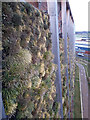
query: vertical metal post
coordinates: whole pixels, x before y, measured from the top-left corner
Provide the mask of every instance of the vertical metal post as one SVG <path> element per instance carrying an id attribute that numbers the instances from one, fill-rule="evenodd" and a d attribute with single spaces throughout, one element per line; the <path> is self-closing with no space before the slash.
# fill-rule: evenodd
<path id="1" fill-rule="evenodd" d="M 70 93 L 73 94 L 71 93 L 72 91 L 72 85 L 73 87 L 72 82 L 72 77 L 73 73 L 71 67 L 71 39 L 72 41 L 71 34 L 71 30 L 70 32 L 71 28 L 70 25 L 71 25 L 70 21 L 71 23 L 70 18 L 70 11 L 68 9 L 68 27 L 67 25 L 68 30 L 69 42 L 69 61 L 70 73 Z M 71 103 L 71 114 L 72 112 L 72 108 L 73 107 L 72 103 L 73 105 L 72 100 L 72 95 L 71 96 L 71 101 L 70 99 Z"/>
<path id="2" fill-rule="evenodd" d="M 71 35 L 70 31 L 71 33 L 70 28 L 71 30 L 70 25 L 70 13 L 68 9 L 67 13 L 68 19 L 67 27 L 67 31 L 69 39 L 69 62 L 70 74 L 70 91 L 71 89 L 72 84 L 71 77 Z"/>
<path id="3" fill-rule="evenodd" d="M 73 81 L 75 81 L 73 78 L 72 80 L 73 76 L 74 69 L 75 57 L 75 41 L 74 28 L 74 24 L 72 20 L 71 22 L 71 26 L 72 34 L 71 32 L 72 39 L 71 37 L 72 43 L 72 52 L 73 50 L 72 57 L 72 65 L 71 78 L 72 79 L 71 84 L 72 82 L 71 87 L 72 87 L 71 91 L 73 91 L 73 87 L 74 87 Z M 72 106 L 71 104 L 71 109 L 73 109 L 73 100 L 72 102 L 73 98 L 73 94 L 71 98 L 71 102 Z"/>
<path id="4" fill-rule="evenodd" d="M 2 99 L 2 50 L 0 50 L 0 120 L 4 118 L 6 118 L 5 112 Z M 2 45 L 2 2 L 0 2 L 0 41 Z M 2 47 L 2 46 L 1 45 L 1 47 Z"/>
<path id="5" fill-rule="evenodd" d="M 41 0 L 38 0 L 38 8 L 41 9 Z"/>
<path id="6" fill-rule="evenodd" d="M 0 72 L 0 120 L 2 119 L 2 72 Z M 2 2 L 0 2 L 0 41 L 2 44 Z M 2 50 L 0 50 L 0 71 L 2 71 Z"/>
<path id="7" fill-rule="evenodd" d="M 72 93 L 73 89 L 72 90 L 73 86 L 73 80 L 72 82 L 73 74 L 73 67 L 75 60 L 74 62 L 75 54 L 75 41 L 74 28 L 74 24 L 71 18 L 70 13 L 71 12 L 68 12 L 69 18 L 68 28 L 69 42 L 69 55 L 70 69 L 70 90 Z M 73 101 L 72 103 L 73 97 L 72 95 L 71 97 L 71 111 L 72 113 L 73 105 Z"/>
<path id="8" fill-rule="evenodd" d="M 67 18 L 66 15 L 67 17 L 66 10 L 66 0 L 63 1 L 63 0 L 62 1 L 62 36 L 64 40 L 64 62 L 66 65 L 66 71 L 65 75 L 67 79 L 66 85 L 67 83 L 67 89 L 68 101 L 68 105 L 69 109 L 68 114 L 68 118 L 70 118 L 70 108 L 69 105 L 70 107 L 69 96 L 69 82 L 68 69 L 68 60 L 67 47 L 67 26 L 66 22 L 67 24 L 66 19 Z"/>
<path id="9" fill-rule="evenodd" d="M 60 114 L 62 119 L 63 117 L 63 112 L 62 97 L 62 88 L 61 75 L 60 60 L 59 45 L 59 40 L 58 25 L 58 17 L 57 4 L 57 0 L 53 0 L 53 1 L 48 0 L 48 4 L 47 2 L 48 8 L 48 13 L 50 17 L 50 28 L 52 35 L 51 37 L 52 41 L 52 53 L 54 54 L 55 58 L 54 59 L 54 63 L 57 64 L 58 68 L 57 72 L 56 73 L 56 87 L 57 101 L 60 102 Z"/>
<path id="10" fill-rule="evenodd" d="M 1 91 L 0 93 L 0 120 L 2 119 L 2 98 L 1 100 L 2 96 Z"/>

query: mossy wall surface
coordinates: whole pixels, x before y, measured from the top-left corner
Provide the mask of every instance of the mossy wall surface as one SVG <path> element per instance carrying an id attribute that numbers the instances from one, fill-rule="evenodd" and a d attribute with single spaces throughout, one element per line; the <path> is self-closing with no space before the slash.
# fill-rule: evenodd
<path id="1" fill-rule="evenodd" d="M 74 81 L 75 77 L 74 79 L 75 75 L 75 64 L 73 60 L 72 62 L 72 55 L 70 50 L 69 37 L 67 37 L 67 51 L 68 63 L 67 65 L 64 61 L 65 57 L 64 59 L 65 56 L 63 55 L 65 54 L 64 47 L 64 39 L 60 38 L 59 40 L 60 54 L 60 58 L 61 72 L 62 87 L 62 96 L 63 110 L 63 114 L 64 118 L 68 118 L 68 113 L 70 110 L 70 116 L 72 119 L 72 113 L 73 109 L 72 108 L 73 103 L 72 100 L 73 102 L 74 87 Z M 65 75 L 66 70 L 65 72 L 65 70 L 68 65 L 68 69 L 69 81 L 69 96 L 67 93 L 68 88 L 67 85 L 67 77 Z M 69 104 L 68 101 L 68 95 L 69 97 Z"/>
<path id="2" fill-rule="evenodd" d="M 2 75 L 3 81 L 2 85 L 3 99 L 6 115 L 10 118 L 14 117 L 15 119 L 28 118 L 59 118 L 58 109 L 60 109 L 60 105 L 56 102 L 56 88 L 54 83 L 55 81 L 55 73 L 57 65 L 53 64 L 53 59 L 54 57 L 51 51 L 51 45 L 52 47 L 51 38 L 50 39 L 51 35 L 49 28 L 50 23 L 49 22 L 49 16 L 44 14 L 43 12 L 36 9 L 31 5 L 28 3 L 15 3 L 9 2 L 11 3 L 2 3 L 2 33 L 3 61 L 3 71 Z"/>

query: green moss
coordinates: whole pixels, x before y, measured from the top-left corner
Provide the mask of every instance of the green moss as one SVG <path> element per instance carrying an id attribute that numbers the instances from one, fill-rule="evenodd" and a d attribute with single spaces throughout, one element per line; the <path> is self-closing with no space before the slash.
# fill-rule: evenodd
<path id="1" fill-rule="evenodd" d="M 28 3 L 24 3 L 26 4 L 24 5 L 28 15 L 29 15 L 32 10 L 34 10 L 32 6 Z"/>
<path id="2" fill-rule="evenodd" d="M 14 26 L 18 26 L 22 24 L 21 20 L 21 16 L 19 14 L 15 13 L 12 18 L 12 21 Z"/>
<path id="3" fill-rule="evenodd" d="M 46 24 L 44 24 L 44 29 L 47 30 L 48 29 L 48 25 Z"/>
<path id="4" fill-rule="evenodd" d="M 40 26 L 44 26 L 43 20 L 44 15 L 40 15 L 45 13 L 41 13 L 41 11 L 34 9 L 34 7 L 28 3 L 18 3 L 14 5 L 13 3 L 6 3 L 3 8 L 5 11 L 5 6 L 9 5 L 8 10 L 10 10 L 11 18 L 8 22 L 12 22 L 11 26 L 7 26 L 7 27 L 6 31 L 10 29 L 10 35 L 9 33 L 4 31 L 3 38 L 3 48 L 5 56 L 3 58 L 3 98 L 5 109 L 5 111 L 7 115 L 13 117 L 10 119 L 14 119 L 13 118 L 18 120 L 22 118 L 37 118 L 46 117 L 46 118 L 50 117 L 54 117 L 56 113 L 58 117 L 59 115 L 57 111 L 57 113 L 53 110 L 52 109 L 54 100 L 56 95 L 54 82 L 55 80 L 55 73 L 56 69 L 55 64 L 52 63 L 54 57 L 51 51 L 52 50 L 47 48 L 50 47 L 51 49 L 51 40 L 49 35 L 50 31 L 49 30 L 49 26 L 44 29 L 44 28 Z M 48 26 L 48 20 L 49 22 L 47 15 L 45 15 L 47 19 L 46 22 Z M 5 29 L 6 25 L 4 23 L 3 25 L 3 29 Z M 11 45 L 13 45 L 12 49 L 11 50 Z M 58 110 L 59 108 L 54 108 Z M 7 51 L 9 51 L 8 53 L 7 55 Z M 15 51 L 17 52 L 12 52 Z"/>
<path id="5" fill-rule="evenodd" d="M 35 14 L 38 18 L 40 16 L 40 12 L 37 10 Z"/>
<path id="6" fill-rule="evenodd" d="M 35 19 L 35 16 L 31 15 L 33 16 L 30 16 L 30 18 L 32 21 L 33 23 Z"/>
<path id="7" fill-rule="evenodd" d="M 10 2 L 9 4 L 13 11 L 14 13 L 17 9 L 17 3 L 15 2 Z"/>

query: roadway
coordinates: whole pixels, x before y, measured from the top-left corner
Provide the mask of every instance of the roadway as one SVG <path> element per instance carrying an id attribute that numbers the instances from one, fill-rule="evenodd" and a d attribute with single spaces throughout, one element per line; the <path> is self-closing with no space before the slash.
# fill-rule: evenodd
<path id="1" fill-rule="evenodd" d="M 84 65 L 82 65 L 77 62 L 75 63 L 78 65 L 79 69 L 79 74 L 80 86 L 80 90 L 81 102 L 81 106 L 82 118 L 88 118 L 88 83 L 86 75 L 85 70 L 83 66 Z"/>

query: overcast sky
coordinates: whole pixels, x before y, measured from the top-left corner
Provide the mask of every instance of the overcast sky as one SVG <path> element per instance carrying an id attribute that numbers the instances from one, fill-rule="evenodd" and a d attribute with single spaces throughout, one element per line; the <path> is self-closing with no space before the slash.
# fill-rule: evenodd
<path id="1" fill-rule="evenodd" d="M 72 13 L 75 23 L 75 31 L 88 31 L 88 3 L 90 0 L 67 0 L 69 1 Z M 45 0 L 40 0 L 43 1 Z M 21 0 L 23 1 L 25 0 Z"/>
<path id="2" fill-rule="evenodd" d="M 70 5 L 72 13 L 75 23 L 75 31 L 88 31 L 88 3 L 90 0 L 69 0 Z"/>

